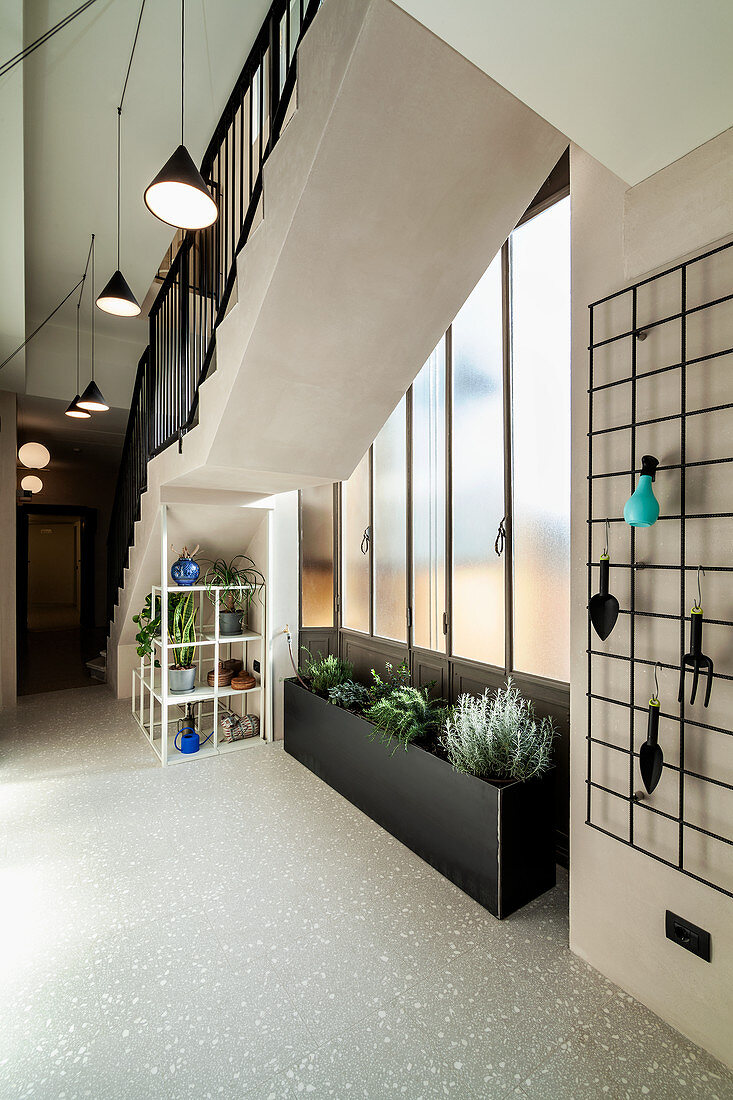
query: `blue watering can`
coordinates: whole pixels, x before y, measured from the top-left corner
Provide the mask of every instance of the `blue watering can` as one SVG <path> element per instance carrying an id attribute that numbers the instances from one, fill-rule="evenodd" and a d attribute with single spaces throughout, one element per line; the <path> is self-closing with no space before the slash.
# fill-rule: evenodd
<path id="1" fill-rule="evenodd" d="M 199 735 L 193 727 L 187 726 L 183 726 L 178 732 L 175 737 L 174 742 L 175 748 L 179 750 L 182 754 L 192 754 L 198 752 L 200 747 L 200 742 Z"/>

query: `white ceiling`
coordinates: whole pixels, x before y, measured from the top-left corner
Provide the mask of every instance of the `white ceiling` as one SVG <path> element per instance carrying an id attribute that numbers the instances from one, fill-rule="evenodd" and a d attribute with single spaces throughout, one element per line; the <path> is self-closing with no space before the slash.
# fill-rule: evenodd
<path id="1" fill-rule="evenodd" d="M 140 8 L 139 0 L 99 0 L 24 62 L 26 326 L 32 329 L 80 278 L 91 233 L 97 233 L 96 291 L 100 290 L 116 266 L 116 114 Z M 143 301 L 174 232 L 152 216 L 143 205 L 143 190 L 179 143 L 180 65 L 180 0 L 147 0 L 124 106 L 122 125 L 122 228 L 121 267 L 139 301 Z M 270 0 L 188 0 L 186 7 L 186 144 L 198 163 L 268 9 Z M 137 361 L 147 341 L 147 321 L 110 318 L 97 309 L 97 379 L 112 405 L 128 405 Z M 72 299 L 27 350 L 28 392 L 50 396 L 73 396 L 75 303 Z M 30 42 L 71 11 L 70 0 L 24 0 L 24 39 Z M 89 327 L 88 297 L 81 317 L 85 331 Z M 88 343 L 82 360 L 88 370 Z"/>
<path id="2" fill-rule="evenodd" d="M 395 0 L 398 4 L 629 184 L 634 185 L 733 125 L 733 1 L 725 0 L 535 0 Z"/>

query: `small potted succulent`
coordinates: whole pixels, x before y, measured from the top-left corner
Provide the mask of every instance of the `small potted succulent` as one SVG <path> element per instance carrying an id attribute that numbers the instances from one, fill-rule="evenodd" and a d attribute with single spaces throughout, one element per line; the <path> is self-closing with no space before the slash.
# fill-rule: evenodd
<path id="1" fill-rule="evenodd" d="M 222 589 L 219 593 L 219 634 L 225 636 L 231 636 L 240 633 L 258 589 L 261 590 L 265 583 L 263 575 L 248 556 L 241 554 L 233 558 L 228 562 L 222 557 L 209 562 L 204 580 L 209 598 L 216 605 L 216 588 Z"/>

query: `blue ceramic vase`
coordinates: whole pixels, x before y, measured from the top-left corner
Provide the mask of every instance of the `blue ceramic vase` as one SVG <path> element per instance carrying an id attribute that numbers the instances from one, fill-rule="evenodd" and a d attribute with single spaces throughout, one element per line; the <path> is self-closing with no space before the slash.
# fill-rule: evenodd
<path id="1" fill-rule="evenodd" d="M 181 557 L 174 562 L 171 568 L 171 576 L 175 583 L 180 586 L 187 586 L 194 585 L 198 580 L 200 573 L 200 568 L 193 558 L 187 557 Z"/>

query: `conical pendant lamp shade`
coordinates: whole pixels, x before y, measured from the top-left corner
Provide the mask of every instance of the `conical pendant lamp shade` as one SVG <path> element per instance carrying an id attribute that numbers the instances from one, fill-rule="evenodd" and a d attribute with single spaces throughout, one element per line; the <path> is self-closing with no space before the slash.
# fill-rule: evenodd
<path id="1" fill-rule="evenodd" d="M 95 381 L 90 381 L 83 394 L 80 398 L 76 399 L 77 403 L 82 410 L 97 411 L 108 411 L 109 407 Z"/>
<path id="2" fill-rule="evenodd" d="M 119 316 L 132 317 L 140 314 L 141 308 L 128 284 L 120 270 L 116 270 L 96 300 L 97 306 L 105 312 Z"/>
<path id="3" fill-rule="evenodd" d="M 80 398 L 78 393 L 65 411 L 65 415 L 74 418 L 91 418 L 91 413 L 79 405 Z"/>
<path id="4" fill-rule="evenodd" d="M 152 213 L 161 220 L 175 227 L 194 230 L 204 228 L 212 224 L 218 216 L 217 206 L 211 196 L 201 175 L 184 145 L 180 145 L 146 190 L 144 194 L 144 201 Z"/>

